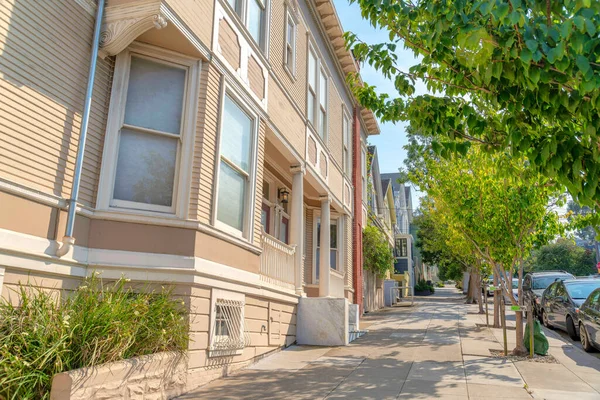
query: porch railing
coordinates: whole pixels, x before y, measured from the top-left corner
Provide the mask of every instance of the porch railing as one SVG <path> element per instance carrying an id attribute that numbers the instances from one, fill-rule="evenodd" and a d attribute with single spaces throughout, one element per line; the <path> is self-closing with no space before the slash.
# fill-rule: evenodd
<path id="1" fill-rule="evenodd" d="M 291 289 L 295 288 L 294 258 L 296 247 L 288 245 L 265 233 L 262 233 L 262 249 L 260 269 L 260 276 L 263 281 Z"/>

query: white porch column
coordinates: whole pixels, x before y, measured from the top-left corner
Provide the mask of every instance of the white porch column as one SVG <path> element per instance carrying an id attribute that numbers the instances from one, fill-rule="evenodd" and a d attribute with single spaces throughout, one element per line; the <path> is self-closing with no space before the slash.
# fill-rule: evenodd
<path id="1" fill-rule="evenodd" d="M 296 166 L 292 166 L 291 171 L 293 175 L 292 188 L 292 197 L 290 217 L 290 244 L 296 246 L 294 258 L 295 284 L 296 295 L 303 295 L 303 264 L 304 232 L 303 209 L 303 184 L 305 169 L 301 164 Z"/>
<path id="2" fill-rule="evenodd" d="M 321 196 L 320 237 L 319 288 L 319 297 L 330 297 L 330 200 L 328 195 Z"/>

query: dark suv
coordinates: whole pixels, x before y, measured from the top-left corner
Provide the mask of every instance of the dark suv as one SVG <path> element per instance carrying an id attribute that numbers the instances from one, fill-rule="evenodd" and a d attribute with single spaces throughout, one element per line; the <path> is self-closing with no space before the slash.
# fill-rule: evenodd
<path id="1" fill-rule="evenodd" d="M 574 279 L 573 275 L 565 271 L 543 271 L 539 272 L 526 273 L 523 282 L 523 304 L 527 306 L 531 306 L 535 317 L 541 316 L 540 311 L 541 298 L 544 291 L 549 285 L 558 280 Z"/>

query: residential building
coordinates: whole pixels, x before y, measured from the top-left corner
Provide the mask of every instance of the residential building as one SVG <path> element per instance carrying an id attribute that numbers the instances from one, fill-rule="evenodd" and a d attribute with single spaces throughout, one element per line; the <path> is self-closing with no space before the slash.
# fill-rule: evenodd
<path id="1" fill-rule="evenodd" d="M 298 304 L 304 296 L 344 298 L 355 302 L 353 257 L 356 171 L 357 144 L 380 131 L 372 112 L 359 108 L 344 79 L 359 68 L 344 44 L 341 26 L 331 0 L 107 0 L 102 8 L 95 0 L 21 0 L 0 3 L 0 186 L 0 291 L 5 299 L 16 302 L 15 285 L 25 283 L 56 290 L 70 290 L 95 270 L 108 280 L 124 275 L 134 281 L 174 285 L 190 311 L 189 376 L 195 386 L 252 362 L 257 357 L 296 341 Z M 97 37 L 100 43 L 97 59 L 94 44 Z"/>
<path id="2" fill-rule="evenodd" d="M 397 222 L 390 179 L 382 179 L 380 172 L 377 150 L 376 146 L 367 146 L 367 152 L 369 161 L 367 167 L 367 219 L 368 223 L 378 228 L 387 240 L 391 250 L 394 246 L 394 227 Z M 389 274 L 382 277 L 377 275 L 371 271 L 365 270 L 363 286 L 364 310 L 366 312 L 374 311 L 385 306 L 384 297 L 384 280 L 390 277 Z"/>
<path id="3" fill-rule="evenodd" d="M 394 228 L 395 246 L 395 260 L 393 278 L 405 284 L 414 285 L 414 262 L 413 258 L 414 250 L 414 236 L 411 228 L 413 217 L 411 187 L 400 182 L 401 173 L 385 173 L 381 175 L 383 179 L 390 179 L 394 198 L 397 222 Z M 405 275 L 408 274 L 408 282 Z"/>

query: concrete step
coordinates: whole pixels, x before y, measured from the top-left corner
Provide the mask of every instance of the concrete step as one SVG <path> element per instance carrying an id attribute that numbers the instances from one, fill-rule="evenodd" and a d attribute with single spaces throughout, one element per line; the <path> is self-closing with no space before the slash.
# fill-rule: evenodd
<path id="1" fill-rule="evenodd" d="M 368 331 L 366 330 L 350 330 L 349 333 L 349 342 L 351 342 L 368 333 Z"/>

